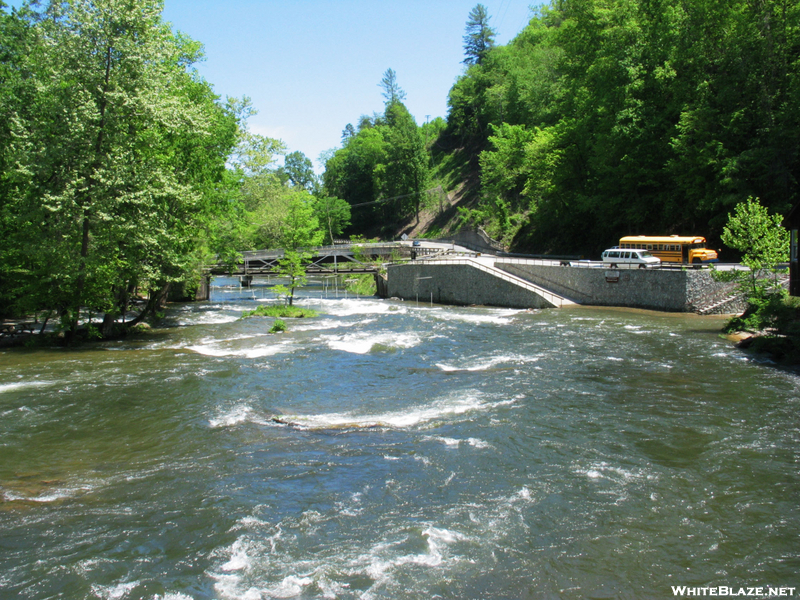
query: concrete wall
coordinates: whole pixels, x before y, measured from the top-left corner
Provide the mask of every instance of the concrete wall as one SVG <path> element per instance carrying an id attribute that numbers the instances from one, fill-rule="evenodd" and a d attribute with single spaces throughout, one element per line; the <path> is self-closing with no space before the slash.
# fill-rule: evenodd
<path id="1" fill-rule="evenodd" d="M 495 263 L 495 267 L 585 305 L 630 307 L 673 312 L 691 312 L 718 302 L 730 293 L 730 286 L 713 280 L 709 272 L 704 270 L 661 270 L 588 268 L 507 263 L 500 259 Z M 468 265 L 421 263 L 412 263 L 388 266 L 386 296 L 430 302 L 432 297 L 434 303 L 464 305 L 487 305 L 520 308 L 543 308 L 549 306 L 541 297 L 530 291 Z M 727 312 L 739 312 L 745 308 L 741 301 L 732 301 L 719 308 Z M 617 273 L 617 278 L 609 276 Z"/>
<path id="2" fill-rule="evenodd" d="M 514 264 L 497 261 L 496 267 L 567 297 L 581 304 L 607 306 L 618 306 L 677 312 L 690 312 L 716 299 L 730 288 L 729 284 L 714 281 L 707 270 L 617 269 L 572 267 Z M 619 278 L 607 277 L 615 272 Z"/>
<path id="3" fill-rule="evenodd" d="M 395 297 L 423 302 L 458 305 L 482 305 L 518 308 L 543 308 L 551 306 L 535 293 L 476 268 L 468 265 L 424 263 L 410 263 L 399 265 L 388 265 L 387 297 Z"/>

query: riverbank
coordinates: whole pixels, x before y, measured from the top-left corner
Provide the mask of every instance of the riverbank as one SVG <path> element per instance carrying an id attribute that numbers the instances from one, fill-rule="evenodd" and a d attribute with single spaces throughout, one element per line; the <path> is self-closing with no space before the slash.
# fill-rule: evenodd
<path id="1" fill-rule="evenodd" d="M 735 344 L 738 349 L 767 354 L 782 364 L 800 365 L 800 298 L 775 294 L 759 302 L 755 302 L 742 314 L 732 316 L 722 329 Z"/>
<path id="2" fill-rule="evenodd" d="M 80 345 L 87 342 L 120 340 L 150 330 L 151 326 L 147 323 L 139 323 L 130 327 L 116 325 L 112 334 L 105 336 L 100 335 L 95 324 L 89 323 L 80 326 L 71 340 L 67 341 L 65 334 L 52 328 L 47 329 L 47 323 L 39 323 L 21 319 L 17 320 L 7 319 L 0 326 L 0 348 L 39 347 L 63 347 L 69 345 Z"/>
<path id="3" fill-rule="evenodd" d="M 781 364 L 788 366 L 800 366 L 800 339 L 796 336 L 776 335 L 763 333 L 737 332 L 736 334 L 724 336 L 733 342 L 736 348 L 749 352 L 766 355 Z"/>

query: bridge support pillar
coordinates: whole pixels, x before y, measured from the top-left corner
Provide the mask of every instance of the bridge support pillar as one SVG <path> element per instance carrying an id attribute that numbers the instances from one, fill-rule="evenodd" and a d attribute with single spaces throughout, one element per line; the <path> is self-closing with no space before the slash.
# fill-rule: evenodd
<path id="1" fill-rule="evenodd" d="M 210 287 L 211 275 L 206 275 L 201 278 L 195 294 L 195 301 L 205 301 L 210 299 Z"/>
<path id="2" fill-rule="evenodd" d="M 252 282 L 253 276 L 251 275 L 245 275 L 240 277 L 240 285 L 243 287 L 250 287 Z"/>
<path id="3" fill-rule="evenodd" d="M 376 285 L 376 295 L 381 298 L 388 298 L 388 282 L 386 277 L 378 272 L 373 273 L 373 274 Z"/>

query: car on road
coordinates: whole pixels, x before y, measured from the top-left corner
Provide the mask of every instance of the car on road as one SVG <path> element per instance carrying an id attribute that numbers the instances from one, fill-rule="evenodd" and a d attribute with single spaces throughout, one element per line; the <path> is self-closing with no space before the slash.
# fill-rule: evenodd
<path id="1" fill-rule="evenodd" d="M 616 267 L 620 265 L 638 265 L 639 268 L 646 268 L 659 267 L 661 264 L 661 259 L 652 255 L 650 252 L 644 249 L 629 249 L 614 248 L 606 250 L 602 254 L 602 262 L 612 267 Z"/>

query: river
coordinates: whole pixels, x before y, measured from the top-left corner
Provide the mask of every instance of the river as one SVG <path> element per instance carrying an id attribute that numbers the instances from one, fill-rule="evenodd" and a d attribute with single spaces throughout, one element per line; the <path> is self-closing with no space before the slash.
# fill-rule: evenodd
<path id="1" fill-rule="evenodd" d="M 720 318 L 596 308 L 526 311 L 480 307 L 446 307 L 413 302 L 336 296 L 331 289 L 307 288 L 299 304 L 320 310 L 320 317 L 288 321 L 289 332 L 269 335 L 272 318 L 238 319 L 270 294 L 267 289 L 215 288 L 210 302 L 171 306 L 161 327 L 143 337 L 70 350 L 9 350 L 0 352 L 0 597 L 32 599 L 220 599 L 313 598 L 372 599 L 673 598 L 673 586 L 763 586 L 800 588 L 800 409 L 800 376 L 742 352 L 719 336 Z"/>

